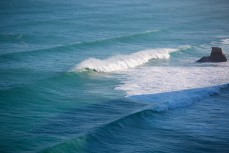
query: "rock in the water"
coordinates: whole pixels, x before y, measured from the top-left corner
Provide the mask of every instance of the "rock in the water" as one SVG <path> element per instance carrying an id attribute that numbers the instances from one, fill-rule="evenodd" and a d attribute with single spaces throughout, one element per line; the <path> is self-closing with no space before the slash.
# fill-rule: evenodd
<path id="1" fill-rule="evenodd" d="M 226 62 L 227 60 L 226 56 L 224 55 L 221 48 L 217 47 L 212 47 L 212 50 L 210 56 L 206 56 L 201 58 L 202 59 L 200 59 L 195 62 Z"/>

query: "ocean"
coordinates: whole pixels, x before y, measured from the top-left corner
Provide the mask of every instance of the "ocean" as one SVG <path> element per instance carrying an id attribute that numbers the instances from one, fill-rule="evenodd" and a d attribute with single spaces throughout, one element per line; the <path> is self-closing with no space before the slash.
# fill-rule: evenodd
<path id="1" fill-rule="evenodd" d="M 0 2 L 0 153 L 27 153 L 31 152 L 46 153 L 169 153 L 229 153 L 229 62 L 215 63 L 197 63 L 196 60 L 209 55 L 213 46 L 222 48 L 225 55 L 229 58 L 229 0 L 127 0 L 117 0 L 113 1 L 105 0 L 58 0 L 54 1 L 40 0 L 9 0 Z"/>

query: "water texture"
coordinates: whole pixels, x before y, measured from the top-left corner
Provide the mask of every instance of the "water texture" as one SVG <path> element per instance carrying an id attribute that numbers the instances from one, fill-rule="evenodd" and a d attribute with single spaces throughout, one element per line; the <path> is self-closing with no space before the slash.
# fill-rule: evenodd
<path id="1" fill-rule="evenodd" d="M 47 153 L 100 153 L 111 152 L 131 153 L 135 152 L 150 153 L 169 153 L 176 152 L 194 153 L 229 152 L 229 111 L 229 62 L 217 63 L 196 63 L 195 61 L 204 56 L 209 56 L 212 46 L 221 47 L 225 55 L 229 58 L 229 2 L 225 0 L 200 0 L 196 1 L 184 0 L 130 0 L 121 1 L 89 0 L 68 1 L 60 0 L 55 1 L 37 0 L 9 0 L 0 2 L 0 153 L 9 153 L 42 152 Z"/>

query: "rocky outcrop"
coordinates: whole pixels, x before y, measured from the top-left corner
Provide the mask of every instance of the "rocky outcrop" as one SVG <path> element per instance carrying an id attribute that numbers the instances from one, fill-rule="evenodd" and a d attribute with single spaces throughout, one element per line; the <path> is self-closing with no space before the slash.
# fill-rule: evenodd
<path id="1" fill-rule="evenodd" d="M 226 56 L 224 55 L 221 48 L 217 47 L 212 47 L 212 50 L 210 56 L 206 56 L 201 58 L 202 59 L 200 59 L 195 62 L 226 62 L 227 60 Z"/>

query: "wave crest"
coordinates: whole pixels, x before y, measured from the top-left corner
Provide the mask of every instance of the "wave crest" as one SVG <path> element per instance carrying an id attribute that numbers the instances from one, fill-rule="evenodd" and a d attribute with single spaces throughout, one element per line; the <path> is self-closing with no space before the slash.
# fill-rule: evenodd
<path id="1" fill-rule="evenodd" d="M 125 69 L 132 68 L 139 66 L 148 62 L 153 59 L 167 59 L 170 57 L 170 53 L 173 52 L 183 49 L 190 48 L 190 46 L 184 46 L 186 47 L 178 48 L 162 48 L 145 50 L 141 51 L 128 55 L 122 55 L 114 56 L 104 60 L 102 60 L 95 58 L 90 58 L 86 60 L 83 61 L 74 68 L 75 71 L 86 71 L 90 70 L 98 72 L 109 72 L 120 71 Z"/>

